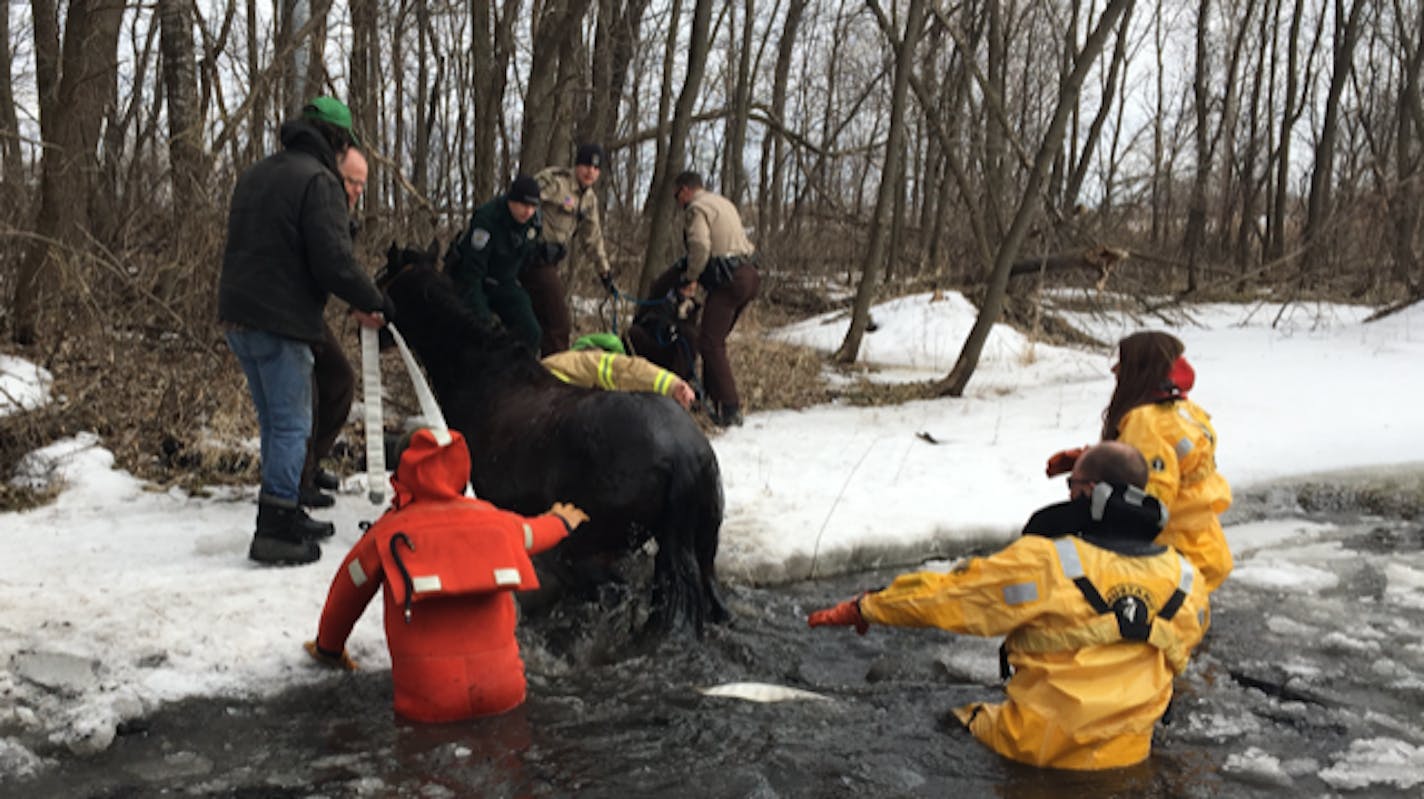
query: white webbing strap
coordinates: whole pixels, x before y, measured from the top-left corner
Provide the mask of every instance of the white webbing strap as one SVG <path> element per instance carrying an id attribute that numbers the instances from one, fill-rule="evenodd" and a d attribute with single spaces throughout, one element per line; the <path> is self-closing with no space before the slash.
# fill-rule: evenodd
<path id="1" fill-rule="evenodd" d="M 374 504 L 383 504 L 386 479 L 381 379 L 379 355 L 378 330 L 362 326 L 360 331 L 363 397 L 365 416 L 368 498 Z"/>
<path id="2" fill-rule="evenodd" d="M 362 327 L 361 332 L 363 396 L 366 411 L 368 496 L 374 505 L 383 502 L 386 476 L 378 337 L 378 331 Z M 442 413 L 412 353 L 394 324 L 387 324 L 413 385 L 426 424 L 440 446 L 451 444 L 452 439 Z"/>
<path id="3" fill-rule="evenodd" d="M 442 446 L 448 445 L 452 440 L 442 413 L 415 359 L 401 335 L 392 323 L 387 325 L 395 341 L 412 382 L 426 425 L 432 432 L 438 444 Z"/>

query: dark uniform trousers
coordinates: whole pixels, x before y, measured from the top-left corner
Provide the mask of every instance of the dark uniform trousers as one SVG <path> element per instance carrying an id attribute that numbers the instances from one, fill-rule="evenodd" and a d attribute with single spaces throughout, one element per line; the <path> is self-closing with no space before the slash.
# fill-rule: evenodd
<path id="1" fill-rule="evenodd" d="M 740 408 L 740 399 L 726 349 L 726 340 L 745 307 L 757 296 L 761 281 L 759 273 L 752 261 L 744 261 L 733 272 L 731 281 L 708 292 L 697 339 L 697 348 L 703 363 L 703 381 L 706 395 L 719 409 Z"/>
<path id="2" fill-rule="evenodd" d="M 307 457 L 303 466 L 300 485 L 304 488 L 314 488 L 313 481 L 320 459 L 328 455 L 348 418 L 355 391 L 355 372 L 346 357 L 341 344 L 327 323 L 324 327 L 323 341 L 311 345 L 313 356 L 313 424 L 311 436 L 308 441 Z"/>
<path id="3" fill-rule="evenodd" d="M 558 261 L 550 262 L 532 258 L 520 274 L 520 281 L 530 298 L 534 315 L 541 331 L 540 345 L 540 357 L 568 350 L 572 324 L 566 297 L 566 289 L 561 277 Z"/>

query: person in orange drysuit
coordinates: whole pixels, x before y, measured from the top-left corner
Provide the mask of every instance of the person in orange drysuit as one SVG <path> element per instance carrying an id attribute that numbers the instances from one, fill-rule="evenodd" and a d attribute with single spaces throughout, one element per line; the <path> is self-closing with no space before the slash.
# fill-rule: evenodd
<path id="1" fill-rule="evenodd" d="M 539 587 L 529 556 L 552 548 L 588 517 L 578 507 L 556 502 L 545 515 L 528 518 L 463 495 L 470 470 L 468 450 L 458 431 L 416 430 L 391 479 L 394 492 L 392 506 L 357 542 L 334 576 L 321 618 L 317 638 L 305 644 L 308 653 L 323 665 L 354 670 L 356 666 L 344 649 L 351 629 L 379 587 L 384 587 L 386 636 L 391 658 L 395 713 L 419 722 L 447 722 L 503 713 L 523 703 L 527 684 L 515 634 L 517 616 L 512 591 Z"/>
<path id="2" fill-rule="evenodd" d="M 972 703 L 953 711 L 976 738 L 1004 757 L 1040 767 L 1080 770 L 1112 769 L 1140 762 L 1150 754 L 1153 729 L 1171 702 L 1174 676 L 1185 669 L 1191 652 L 1202 637 L 1209 599 L 1189 560 L 1170 548 L 1153 543 L 1165 516 L 1158 501 L 1144 492 L 1148 469 L 1139 452 L 1119 442 L 1106 442 L 1087 450 L 1077 461 L 1070 484 L 1070 501 L 1041 509 L 1030 519 L 1023 536 L 996 554 L 970 560 L 950 573 L 918 572 L 898 576 L 890 586 L 809 614 L 809 626 L 853 626 L 863 635 L 871 624 L 939 628 L 962 634 L 1005 637 L 1000 668 L 1012 671 L 1002 703 Z"/>
<path id="3" fill-rule="evenodd" d="M 1150 478 L 1145 490 L 1166 505 L 1170 517 L 1158 540 L 1190 557 L 1211 592 L 1221 585 L 1233 568 L 1233 557 L 1218 517 L 1233 501 L 1229 484 L 1216 470 L 1215 454 L 1217 436 L 1209 414 L 1186 396 L 1194 386 L 1195 372 L 1184 356 L 1184 344 L 1174 336 L 1163 332 L 1150 331 L 1133 334 L 1119 341 L 1115 390 L 1103 415 L 1102 441 L 1121 440 L 1141 451 L 1150 468 Z M 1081 448 L 1058 452 L 1049 459 L 1046 472 L 1050 477 L 1070 471 Z"/>

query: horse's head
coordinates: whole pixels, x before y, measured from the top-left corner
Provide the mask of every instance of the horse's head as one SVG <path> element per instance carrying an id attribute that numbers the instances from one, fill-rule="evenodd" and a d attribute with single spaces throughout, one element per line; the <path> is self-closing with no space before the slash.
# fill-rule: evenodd
<path id="1" fill-rule="evenodd" d="M 384 291 L 399 277 L 411 269 L 423 269 L 435 270 L 439 252 L 439 240 L 433 238 L 428 248 L 424 250 L 412 247 L 400 247 L 393 241 L 387 252 L 387 261 L 376 273 L 375 280 L 378 287 Z"/>

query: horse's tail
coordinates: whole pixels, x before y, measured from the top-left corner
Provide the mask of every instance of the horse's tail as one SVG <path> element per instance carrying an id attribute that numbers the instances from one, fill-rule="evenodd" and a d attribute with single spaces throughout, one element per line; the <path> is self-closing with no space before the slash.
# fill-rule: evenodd
<path id="1" fill-rule="evenodd" d="M 722 600 L 714 569 L 723 514 L 723 495 L 718 464 L 709 444 L 704 450 L 680 459 L 674 466 L 668 482 L 662 517 L 656 534 L 658 547 L 655 563 L 654 606 L 649 628 L 661 634 L 691 628 L 700 638 L 707 623 L 724 623 L 731 615 Z"/>

